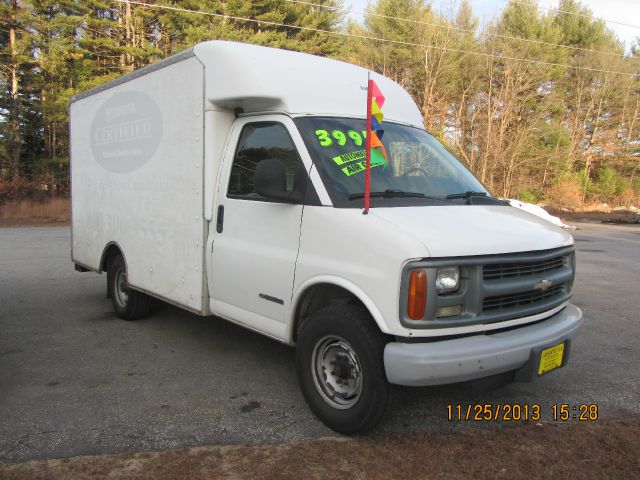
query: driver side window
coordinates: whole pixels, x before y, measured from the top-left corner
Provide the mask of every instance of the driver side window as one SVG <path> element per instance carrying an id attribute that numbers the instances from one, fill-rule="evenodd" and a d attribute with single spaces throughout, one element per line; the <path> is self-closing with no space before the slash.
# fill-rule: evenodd
<path id="1" fill-rule="evenodd" d="M 285 125 L 275 122 L 257 122 L 245 125 L 240 135 L 231 171 L 227 194 L 229 197 L 246 199 L 265 200 L 255 191 L 254 180 L 255 169 L 259 162 L 268 159 L 280 159 L 284 165 L 286 174 L 286 188 L 289 193 L 295 188 L 297 176 L 307 175 L 301 160 Z"/>

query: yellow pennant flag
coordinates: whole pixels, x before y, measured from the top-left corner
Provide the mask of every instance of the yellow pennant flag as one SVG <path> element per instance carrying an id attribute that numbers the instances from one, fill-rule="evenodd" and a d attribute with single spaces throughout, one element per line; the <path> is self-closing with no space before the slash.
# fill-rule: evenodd
<path id="1" fill-rule="evenodd" d="M 382 112 L 375 99 L 372 99 L 371 108 L 371 114 L 376 118 L 379 123 L 382 123 L 383 119 L 383 115 Z"/>

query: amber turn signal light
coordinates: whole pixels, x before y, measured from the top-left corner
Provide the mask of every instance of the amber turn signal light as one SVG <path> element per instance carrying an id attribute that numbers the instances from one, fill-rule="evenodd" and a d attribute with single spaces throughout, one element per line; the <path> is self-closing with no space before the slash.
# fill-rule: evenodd
<path id="1" fill-rule="evenodd" d="M 422 320 L 424 317 L 426 305 L 427 284 L 426 279 L 426 272 L 419 270 L 415 270 L 411 272 L 409 286 L 408 302 L 407 313 L 409 318 L 413 320 Z"/>

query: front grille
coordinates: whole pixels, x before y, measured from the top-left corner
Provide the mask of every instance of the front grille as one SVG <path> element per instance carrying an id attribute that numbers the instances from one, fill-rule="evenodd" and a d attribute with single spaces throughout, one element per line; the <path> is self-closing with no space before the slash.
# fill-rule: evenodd
<path id="1" fill-rule="evenodd" d="M 521 293 L 509 294 L 485 298 L 482 305 L 483 312 L 496 312 L 502 310 L 507 310 L 520 307 L 525 307 L 549 302 L 557 298 L 564 297 L 567 287 L 564 283 L 552 287 L 545 291 L 538 291 L 538 290 Z"/>
<path id="2" fill-rule="evenodd" d="M 524 263 L 507 263 L 491 264 L 483 266 L 483 280 L 494 280 L 508 278 L 513 278 L 537 275 L 561 269 L 566 264 L 568 256 L 562 255 L 543 261 L 532 261 Z"/>
<path id="3" fill-rule="evenodd" d="M 410 263 L 403 274 L 400 310 L 402 324 L 412 328 L 443 328 L 483 324 L 498 328 L 497 324 L 515 319 L 539 316 L 560 307 L 571 298 L 574 278 L 574 250 L 571 245 L 550 250 L 529 251 L 494 255 L 427 259 Z M 460 269 L 460 283 L 457 291 L 444 294 L 431 293 L 423 320 L 409 319 L 407 315 L 409 272 L 414 269 L 422 269 L 427 273 L 428 291 L 434 292 L 438 269 L 456 266 Z M 447 307 L 460 308 L 460 314 L 453 316 L 438 316 L 438 312 Z"/>

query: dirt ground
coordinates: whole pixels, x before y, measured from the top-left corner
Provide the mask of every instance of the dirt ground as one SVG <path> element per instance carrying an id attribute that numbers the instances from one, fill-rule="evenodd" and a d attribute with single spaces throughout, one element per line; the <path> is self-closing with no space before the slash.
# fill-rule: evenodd
<path id="1" fill-rule="evenodd" d="M 53 218 L 55 219 L 45 218 L 33 218 L 31 219 L 0 219 L 0 228 L 5 227 L 39 227 L 62 226 L 66 226 L 70 225 L 70 219 L 61 219 Z"/>
<path id="2" fill-rule="evenodd" d="M 607 478 L 624 479 L 640 477 L 640 415 L 626 419 L 600 420 L 593 423 L 541 424 L 532 423 L 502 426 L 491 425 L 463 433 L 412 433 L 350 438 L 340 437 L 277 445 L 252 445 L 210 446 L 161 452 L 148 452 L 32 461 L 20 464 L 0 464 L 0 478 L 8 480 L 107 479 L 243 479 L 266 478 L 298 479 L 317 478 L 381 479 L 392 478 L 421 479 L 492 479 L 496 478 L 515 479 L 548 478 L 578 479 Z"/>
<path id="3" fill-rule="evenodd" d="M 70 203 L 70 199 L 62 197 L 63 198 L 54 198 L 45 202 L 25 200 L 7 203 L 0 206 L 0 227 L 42 226 L 60 226 L 69 225 L 71 216 Z"/>

